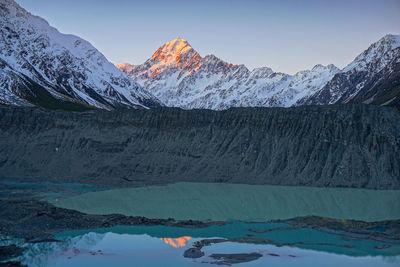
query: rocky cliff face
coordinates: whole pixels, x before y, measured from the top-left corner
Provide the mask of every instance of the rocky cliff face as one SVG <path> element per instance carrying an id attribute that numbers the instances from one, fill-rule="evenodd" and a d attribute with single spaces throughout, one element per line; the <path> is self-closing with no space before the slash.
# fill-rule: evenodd
<path id="1" fill-rule="evenodd" d="M 5 106 L 0 108 L 0 173 L 2 178 L 17 181 L 41 181 L 89 183 L 101 186 L 154 184 L 181 181 L 215 182 L 364 188 L 377 189 L 400 189 L 400 116 L 394 108 L 361 105 L 304 106 L 293 108 L 237 108 L 224 111 L 196 110 L 182 110 L 174 108 L 158 108 L 149 110 L 95 111 L 80 113 L 60 111 L 45 111 L 35 108 L 13 108 Z"/>

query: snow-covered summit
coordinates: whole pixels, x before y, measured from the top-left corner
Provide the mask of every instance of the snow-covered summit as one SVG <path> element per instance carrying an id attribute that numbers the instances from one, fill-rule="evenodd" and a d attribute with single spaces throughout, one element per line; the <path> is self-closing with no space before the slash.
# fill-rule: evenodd
<path id="1" fill-rule="evenodd" d="M 350 101 L 357 101 L 365 103 L 378 99 L 383 92 L 389 92 L 392 87 L 391 79 L 397 80 L 394 75 L 398 72 L 400 60 L 400 35 L 386 35 L 375 43 L 362 53 L 352 62 L 342 70 L 331 64 L 325 66 L 318 64 L 308 70 L 300 71 L 293 75 L 276 72 L 267 67 L 256 68 L 251 71 L 244 66 L 228 63 L 214 55 L 208 55 L 202 58 L 184 39 L 176 39 L 161 46 L 152 57 L 143 64 L 137 66 L 126 72 L 167 105 L 189 109 L 193 108 L 222 109 L 241 106 L 280 106 L 287 107 L 296 105 L 346 103 Z M 384 102 L 376 103 L 393 103 L 397 101 L 397 96 Z M 376 84 L 383 88 L 375 92 Z M 373 90 L 375 95 L 371 96 Z"/>
<path id="2" fill-rule="evenodd" d="M 326 66 L 323 66 L 322 64 L 318 64 L 314 66 L 311 70 L 312 71 L 323 71 L 327 70 L 336 71 L 340 70 L 333 64 L 330 64 Z"/>
<path id="3" fill-rule="evenodd" d="M 372 44 L 341 71 L 320 90 L 304 102 L 307 104 L 324 104 L 347 103 L 364 103 L 369 104 L 371 103 L 383 105 L 396 105 L 400 106 L 400 96 L 397 91 L 398 78 L 400 67 L 400 36 L 389 34 Z"/>
<path id="4" fill-rule="evenodd" d="M 275 73 L 271 68 L 265 67 L 257 68 L 251 71 L 244 65 L 228 63 L 212 54 L 201 57 L 189 44 L 186 40 L 177 38 L 164 44 L 144 63 L 126 71 L 124 67 L 119 67 L 167 105 L 190 109 L 191 108 L 225 109 L 236 106 L 291 106 L 300 99 L 310 95 L 320 88 L 339 71 L 335 66 L 331 65 L 326 66 L 318 65 L 311 70 L 300 72 L 293 76 L 282 73 Z"/>
<path id="5" fill-rule="evenodd" d="M 185 39 L 177 38 L 166 43 L 162 46 L 152 55 L 151 59 L 155 61 L 161 62 L 167 66 L 172 64 L 176 65 L 183 64 L 191 58 L 187 58 L 187 57 L 197 53 L 190 45 Z"/>
<path id="6" fill-rule="evenodd" d="M 135 67 L 125 73 L 129 74 L 134 72 L 136 77 L 142 79 L 147 79 L 155 77 L 167 76 L 173 73 L 178 72 L 182 74 L 192 71 L 200 66 L 197 65 L 202 59 L 198 53 L 194 50 L 186 40 L 178 38 L 164 44 L 144 63 Z"/>
<path id="7" fill-rule="evenodd" d="M 388 34 L 386 35 L 382 38 L 382 39 L 391 44 L 392 46 L 392 50 L 397 48 L 400 47 L 400 35 Z"/>
<path id="8" fill-rule="evenodd" d="M 359 71 L 368 69 L 375 68 L 375 71 L 379 71 L 386 65 L 393 55 L 393 51 L 400 47 L 400 35 L 396 35 L 388 34 L 376 42 L 372 44 L 369 48 L 355 58 L 356 59 L 342 70 L 345 72 L 355 70 Z M 372 66 L 371 63 L 376 63 L 378 64 Z"/>

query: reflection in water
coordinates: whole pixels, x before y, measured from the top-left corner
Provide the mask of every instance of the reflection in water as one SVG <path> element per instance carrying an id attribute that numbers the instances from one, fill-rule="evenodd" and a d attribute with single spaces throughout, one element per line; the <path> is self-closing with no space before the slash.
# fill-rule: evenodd
<path id="1" fill-rule="evenodd" d="M 254 239 L 275 245 L 288 245 L 300 248 L 333 253 L 341 255 L 356 256 L 400 256 L 400 245 L 370 240 L 361 240 L 305 228 L 291 228 L 289 224 L 281 223 L 251 223 L 240 221 L 232 221 L 223 225 L 214 225 L 203 228 L 187 228 L 155 225 L 157 226 L 118 226 L 107 228 L 73 231 L 67 231 L 56 235 L 55 238 L 61 240 L 69 240 L 70 238 L 79 237 L 81 239 L 90 232 L 102 233 L 108 238 L 116 235 L 110 235 L 111 232 L 122 236 L 118 239 L 118 243 L 131 236 L 136 236 L 147 235 L 153 237 L 158 242 L 156 246 L 165 249 L 186 249 L 199 238 L 215 238 L 234 239 L 251 243 Z"/>
<path id="2" fill-rule="evenodd" d="M 160 238 L 163 242 L 176 248 L 178 248 L 186 246 L 187 241 L 188 241 L 192 238 L 189 236 L 182 236 L 184 237 L 172 238 Z"/>
<path id="3" fill-rule="evenodd" d="M 184 251 L 202 238 L 194 236 L 183 236 L 176 238 L 160 238 L 171 246 L 166 246 L 159 238 L 144 234 L 118 234 L 110 232 L 101 234 L 90 232 L 79 236 L 63 238 L 65 242 L 53 243 L 25 244 L 27 250 L 21 258 L 23 264 L 32 267 L 46 267 L 93 266 L 98 267 L 121 266 L 215 266 L 215 260 L 209 256 L 216 253 L 228 254 L 233 253 L 250 253 L 257 252 L 263 256 L 250 264 L 253 266 L 280 266 L 284 267 L 291 266 L 301 267 L 306 266 L 361 266 L 365 267 L 388 266 L 399 266 L 400 259 L 398 247 L 393 251 L 394 256 L 357 256 L 343 255 L 310 249 L 286 246 L 276 246 L 272 244 L 262 244 L 227 242 L 209 245 L 202 248 L 205 255 L 198 260 L 185 258 L 183 256 Z M 158 229 L 166 232 L 175 230 L 168 227 Z M 344 248 L 351 252 L 355 248 L 348 247 Z M 361 245 L 358 241 L 354 241 L 355 245 Z M 286 235 L 292 238 L 294 233 Z M 367 242 L 363 245 L 374 245 Z"/>

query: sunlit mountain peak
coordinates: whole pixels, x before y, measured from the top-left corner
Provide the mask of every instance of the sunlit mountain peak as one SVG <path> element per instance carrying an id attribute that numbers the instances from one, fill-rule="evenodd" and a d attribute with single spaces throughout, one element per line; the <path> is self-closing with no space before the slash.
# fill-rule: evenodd
<path id="1" fill-rule="evenodd" d="M 170 41 L 161 46 L 152 56 L 151 59 L 155 61 L 159 61 L 165 65 L 178 64 L 182 62 L 182 59 L 189 59 L 193 56 L 200 57 L 200 56 L 190 45 L 185 39 L 179 38 Z"/>

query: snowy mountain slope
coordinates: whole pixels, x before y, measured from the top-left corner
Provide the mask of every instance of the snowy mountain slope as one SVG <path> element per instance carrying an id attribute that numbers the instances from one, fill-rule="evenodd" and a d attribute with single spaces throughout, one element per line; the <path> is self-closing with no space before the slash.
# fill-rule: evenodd
<path id="1" fill-rule="evenodd" d="M 119 65 L 120 69 L 124 71 L 152 93 L 168 106 L 180 107 L 188 109 L 198 108 L 217 109 L 225 109 L 230 107 L 247 106 L 291 106 L 301 98 L 305 98 L 313 94 L 325 85 L 339 70 L 333 65 L 326 66 L 318 65 L 311 70 L 300 72 L 293 76 L 281 73 L 276 73 L 266 67 L 249 70 L 243 65 L 235 65 L 227 63 L 213 55 L 208 55 L 203 58 L 192 48 L 186 40 L 177 38 L 163 45 L 143 65 L 133 66 Z"/>
<path id="2" fill-rule="evenodd" d="M 365 51 L 355 58 L 355 60 L 347 66 L 330 81 L 322 89 L 305 101 L 305 104 L 324 104 L 347 103 L 359 103 L 400 106 L 400 36 L 394 35 L 386 35 L 377 42 L 373 44 Z"/>
<path id="3" fill-rule="evenodd" d="M 144 63 L 140 65 L 120 64 L 115 67 L 87 41 L 72 35 L 61 34 L 44 20 L 27 12 L 12 0 L 0 0 L 0 103 L 23 105 L 37 105 L 52 108 L 60 108 L 76 110 L 96 107 L 110 109 L 121 107 L 151 107 L 163 104 L 187 109 L 202 108 L 218 110 L 242 106 L 289 106 L 315 104 L 360 103 L 400 106 L 400 36 L 388 35 L 372 45 L 341 71 L 333 65 L 323 66 L 318 64 L 310 70 L 301 71 L 293 75 L 277 73 L 266 67 L 249 70 L 243 65 L 234 65 L 226 62 L 213 55 L 202 57 L 184 39 L 175 39 L 163 45 Z"/>
<path id="4" fill-rule="evenodd" d="M 131 72 L 135 67 L 135 66 L 128 63 L 119 63 L 121 64 L 117 64 L 116 67 L 126 73 L 129 72 Z"/>
<path id="5" fill-rule="evenodd" d="M 400 65 L 399 55 L 400 37 L 393 35 L 387 35 L 358 56 L 352 63 L 342 70 L 332 65 L 325 66 L 317 65 L 310 70 L 301 71 L 293 75 L 277 73 L 266 67 L 249 70 L 243 65 L 235 65 L 227 63 L 213 55 L 209 55 L 202 58 L 189 44 L 186 40 L 178 38 L 162 45 L 145 64 L 135 66 L 127 64 L 117 66 L 151 92 L 168 106 L 181 107 L 187 109 L 200 108 L 213 109 L 217 110 L 240 106 L 281 106 L 285 107 L 309 104 L 360 103 L 369 103 L 385 105 L 396 105 L 400 100 L 400 77 L 399 73 Z"/>
<path id="6" fill-rule="evenodd" d="M 60 33 L 40 17 L 32 15 L 12 0 L 0 0 L 0 102 L 14 104 L 32 104 L 54 108 L 60 105 L 94 107 L 109 109 L 120 107 L 149 107 L 159 105 L 159 101 L 153 96 L 112 64 L 97 50 L 88 42 L 78 37 Z"/>

